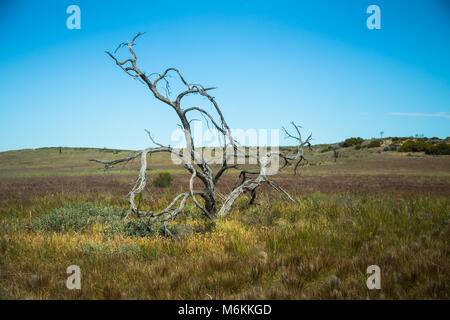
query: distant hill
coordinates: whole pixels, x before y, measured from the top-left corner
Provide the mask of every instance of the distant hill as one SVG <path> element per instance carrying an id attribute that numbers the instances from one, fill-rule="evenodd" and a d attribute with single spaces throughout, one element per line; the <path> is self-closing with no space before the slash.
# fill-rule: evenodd
<path id="1" fill-rule="evenodd" d="M 28 149 L 0 152 L 0 178 L 60 175 L 81 175 L 104 174 L 104 168 L 99 164 L 88 161 L 93 158 L 107 160 L 112 160 L 129 156 L 137 151 L 127 150 L 88 148 L 50 147 L 48 148 Z M 390 137 L 381 139 L 372 139 L 350 138 L 338 143 L 313 145 L 310 149 L 305 149 L 305 153 L 310 165 L 332 164 L 334 160 L 334 150 L 337 150 L 338 158 L 338 163 L 365 159 L 369 160 L 381 156 L 392 158 L 411 156 L 433 156 L 426 154 L 426 150 L 402 150 L 402 146 L 408 145 L 414 148 L 418 147 L 437 146 L 445 144 L 447 149 L 450 145 L 450 138 L 443 139 L 435 138 L 395 138 Z M 167 170 L 174 172 L 186 172 L 183 168 L 172 163 L 170 155 L 166 153 L 152 154 L 149 163 L 149 170 L 158 171 Z M 140 164 L 138 159 L 127 163 L 114 166 L 108 170 L 108 174 L 134 174 L 139 168 Z M 296 152 L 296 147 L 280 147 L 284 151 Z"/>

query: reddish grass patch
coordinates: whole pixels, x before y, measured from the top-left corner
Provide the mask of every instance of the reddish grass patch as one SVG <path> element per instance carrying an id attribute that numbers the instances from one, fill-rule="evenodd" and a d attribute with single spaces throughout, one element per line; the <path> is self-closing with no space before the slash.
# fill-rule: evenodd
<path id="1" fill-rule="evenodd" d="M 319 192 L 328 194 L 351 193 L 355 194 L 374 193 L 415 194 L 435 194 L 450 195 L 450 183 L 430 180 L 419 181 L 420 176 L 416 177 L 397 175 L 393 176 L 387 175 L 353 175 L 331 176 L 312 176 L 283 174 L 273 177 L 285 190 L 293 194 L 307 194 Z M 17 200 L 26 200 L 30 198 L 48 196 L 54 194 L 82 194 L 89 199 L 94 199 L 100 195 L 106 194 L 123 198 L 128 192 L 136 176 L 113 176 L 104 175 L 100 176 L 66 176 L 31 178 L 10 178 L 0 180 L 0 201 Z M 148 187 L 152 194 L 158 195 L 169 191 L 174 194 L 187 190 L 188 186 L 189 174 L 173 174 L 173 186 L 167 189 L 153 188 L 149 182 Z M 234 185 L 236 176 L 231 174 L 223 176 L 217 187 L 220 192 L 225 193 L 229 192 Z M 266 187 L 262 187 L 260 193 L 274 192 Z M 149 175 L 149 180 L 155 176 Z M 198 187 L 202 186 L 197 182 Z"/>

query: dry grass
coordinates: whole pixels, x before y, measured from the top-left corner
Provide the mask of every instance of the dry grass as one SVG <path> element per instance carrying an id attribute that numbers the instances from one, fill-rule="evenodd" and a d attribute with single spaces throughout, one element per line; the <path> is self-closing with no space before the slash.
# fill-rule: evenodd
<path id="1" fill-rule="evenodd" d="M 175 224 L 190 225 L 194 231 L 177 240 L 156 236 L 149 238 L 133 238 L 121 236 L 106 238 L 101 234 L 102 225 L 96 225 L 86 233 L 36 233 L 24 227 L 29 221 L 26 216 L 3 218 L 0 239 L 0 283 L 2 298 L 65 299 L 76 298 L 87 299 L 122 298 L 155 299 L 261 298 L 268 299 L 363 299 L 448 298 L 449 275 L 448 239 L 450 223 L 448 212 L 449 198 L 444 196 L 399 197 L 387 196 L 347 196 L 315 194 L 297 197 L 297 204 L 289 204 L 276 198 L 260 200 L 259 206 L 248 208 L 243 198 L 229 218 L 219 221 L 216 228 L 205 227 L 206 222 L 187 213 Z M 72 264 L 80 265 L 82 272 L 82 291 L 70 291 L 65 288 L 66 268 Z M 370 291 L 365 287 L 366 269 L 371 264 L 380 265 L 382 272 L 382 291 Z"/>
<path id="2" fill-rule="evenodd" d="M 257 199 L 257 206 L 248 207 L 246 198 L 240 199 L 230 216 L 220 221 L 213 227 L 198 215 L 193 205 L 173 224 L 190 230 L 175 240 L 156 235 L 148 238 L 139 238 L 122 236 L 105 237 L 101 231 L 108 226 L 96 224 L 82 233 L 38 233 L 27 228 L 31 221 L 69 202 L 92 203 L 98 206 L 114 205 L 126 208 L 125 194 L 133 177 L 116 175 L 34 178 L 9 178 L 0 180 L 0 299 L 296 299 L 448 299 L 450 272 L 449 247 L 449 181 L 438 174 L 448 168 L 449 158 L 429 158 L 418 160 L 430 162 L 419 172 L 413 159 L 384 159 L 385 166 L 368 162 L 366 170 L 376 172 L 377 168 L 388 168 L 396 162 L 405 160 L 405 171 L 410 165 L 415 174 L 386 175 L 388 180 L 379 179 L 379 175 L 370 173 L 338 176 L 329 172 L 341 165 L 351 170 L 352 161 L 319 166 L 323 172 L 299 177 L 281 176 L 283 183 L 295 196 L 297 203 L 291 204 L 271 192 L 263 192 Z M 170 190 L 160 190 L 149 199 L 147 207 L 162 208 L 186 182 L 184 176 L 175 174 L 174 185 Z M 82 274 L 82 289 L 72 291 L 65 288 L 66 268 L 71 264 L 80 265 Z M 381 267 L 381 290 L 368 290 L 366 286 L 366 268 L 373 263 Z M 233 180 L 229 176 L 221 187 L 224 191 Z M 417 181 L 423 171 L 425 179 Z"/>

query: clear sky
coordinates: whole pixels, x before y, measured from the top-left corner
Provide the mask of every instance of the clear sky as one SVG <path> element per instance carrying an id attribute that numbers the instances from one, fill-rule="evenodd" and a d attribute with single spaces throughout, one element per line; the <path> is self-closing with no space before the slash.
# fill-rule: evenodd
<path id="1" fill-rule="evenodd" d="M 313 144 L 337 142 L 351 136 L 378 137 L 381 130 L 387 136 L 409 136 L 418 134 L 443 137 L 450 136 L 450 0 L 404 0 L 235 1 L 134 1 L 64 1 L 0 0 L 0 151 L 15 149 L 59 146 L 139 149 L 150 145 L 144 129 L 149 129 L 160 142 L 168 144 L 178 121 L 172 109 L 154 99 L 148 89 L 122 72 L 104 52 L 131 38 L 138 32 L 148 32 L 137 41 L 136 49 L 140 67 L 148 73 L 161 72 L 168 67 L 178 67 L 189 82 L 218 87 L 214 94 L 232 128 L 281 128 L 293 120 L 301 124 L 306 132 L 313 132 Z M 76 3 L 81 9 L 81 30 L 69 30 L 66 26 L 66 7 Z M 366 26 L 367 6 L 377 4 L 381 10 L 381 30 L 369 30 Z"/>

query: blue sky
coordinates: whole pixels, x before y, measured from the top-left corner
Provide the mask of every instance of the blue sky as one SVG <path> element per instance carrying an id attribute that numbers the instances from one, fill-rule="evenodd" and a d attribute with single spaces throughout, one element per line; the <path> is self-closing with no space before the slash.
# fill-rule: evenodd
<path id="1" fill-rule="evenodd" d="M 450 135 L 450 4 L 446 1 L 359 0 L 325 1 L 113 1 L 2 1 L 0 7 L 0 150 L 59 146 L 139 149 L 150 145 L 144 129 L 149 129 L 160 142 L 167 144 L 178 120 L 173 110 L 154 99 L 148 89 L 122 72 L 104 52 L 131 38 L 138 32 L 147 32 L 138 42 L 136 48 L 140 67 L 148 73 L 161 72 L 168 67 L 178 67 L 189 82 L 218 87 L 214 94 L 232 128 L 279 129 L 293 120 L 301 124 L 306 132 L 312 132 L 315 144 L 337 142 L 351 136 L 378 137 L 381 130 L 385 136 L 409 136 L 417 134 L 445 137 Z M 66 7 L 76 3 L 81 9 L 81 30 L 69 30 L 66 26 Z M 366 8 L 373 3 L 381 8 L 381 30 L 369 30 L 366 26 Z M 198 105 L 205 104 L 203 100 L 189 101 Z M 127 54 L 124 49 L 119 56 Z"/>

